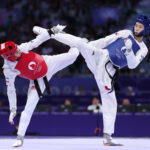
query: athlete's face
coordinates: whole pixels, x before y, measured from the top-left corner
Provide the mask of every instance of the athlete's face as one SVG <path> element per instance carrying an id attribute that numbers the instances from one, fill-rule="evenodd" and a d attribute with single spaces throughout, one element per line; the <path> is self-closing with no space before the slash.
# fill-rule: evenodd
<path id="1" fill-rule="evenodd" d="M 144 25 L 142 23 L 138 22 L 137 21 L 134 27 L 134 30 L 135 36 L 139 33 L 144 30 Z"/>
<path id="2" fill-rule="evenodd" d="M 21 52 L 19 48 L 18 47 L 15 53 L 15 56 L 18 57 L 19 57 L 21 56 Z"/>

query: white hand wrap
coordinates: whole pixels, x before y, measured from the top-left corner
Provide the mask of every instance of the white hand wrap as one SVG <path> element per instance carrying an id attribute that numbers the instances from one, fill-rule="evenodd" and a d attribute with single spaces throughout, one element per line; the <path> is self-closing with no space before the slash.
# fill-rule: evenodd
<path id="1" fill-rule="evenodd" d="M 125 43 L 126 49 L 131 49 L 132 47 L 132 41 L 130 39 L 126 39 L 128 40 L 125 40 Z"/>
<path id="2" fill-rule="evenodd" d="M 124 56 L 128 56 L 132 50 L 132 41 L 131 40 L 127 38 L 125 41 L 126 50 L 124 54 L 126 55 Z"/>
<path id="3" fill-rule="evenodd" d="M 15 107 L 10 110 L 9 121 L 10 123 L 14 121 L 13 120 L 16 115 L 16 108 Z"/>

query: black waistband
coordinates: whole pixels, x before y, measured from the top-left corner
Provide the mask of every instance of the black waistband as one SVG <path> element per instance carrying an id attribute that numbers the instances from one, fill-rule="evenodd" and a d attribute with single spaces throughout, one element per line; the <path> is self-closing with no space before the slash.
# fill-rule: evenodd
<path id="1" fill-rule="evenodd" d="M 115 88 L 114 87 L 114 82 L 118 74 L 118 72 L 119 68 L 112 64 L 113 63 L 109 60 L 105 65 L 105 68 L 108 75 L 111 79 L 111 89 Z M 112 76 L 107 69 L 107 66 L 110 62 L 116 71 L 114 75 Z"/>
<path id="2" fill-rule="evenodd" d="M 37 91 L 38 95 L 40 99 L 43 97 L 42 91 L 41 91 L 37 78 L 35 81 L 34 79 L 34 84 Z M 49 83 L 46 76 L 44 78 L 43 76 L 43 80 L 46 88 L 47 93 L 50 94 L 51 92 L 50 93 L 50 88 Z"/>

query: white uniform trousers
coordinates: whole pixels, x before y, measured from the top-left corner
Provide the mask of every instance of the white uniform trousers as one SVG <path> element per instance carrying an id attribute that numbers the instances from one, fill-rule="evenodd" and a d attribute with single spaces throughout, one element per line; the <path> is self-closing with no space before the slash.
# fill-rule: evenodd
<path id="1" fill-rule="evenodd" d="M 111 83 L 112 79 L 109 76 L 106 70 L 105 65 L 109 60 L 109 58 L 108 51 L 105 49 L 97 49 L 91 45 L 87 43 L 86 43 L 81 40 L 82 41 L 78 42 L 77 47 L 81 53 L 84 58 L 86 62 L 88 67 L 94 75 L 95 78 L 100 92 L 102 102 L 103 118 L 103 125 L 104 127 L 103 132 L 106 133 L 110 134 L 110 135 L 114 133 L 115 122 L 116 118 L 117 108 L 117 103 L 114 89 L 113 91 L 105 89 L 105 85 L 106 86 L 109 88 L 111 88 Z M 113 66 L 111 62 L 107 65 L 107 69 L 109 73 L 113 76 L 115 74 L 116 70 Z"/>
<path id="2" fill-rule="evenodd" d="M 71 64 L 75 61 L 79 54 L 79 53 L 78 49 L 74 48 L 71 48 L 69 51 L 69 52 L 57 55 L 51 56 L 46 55 L 44 56 L 43 57 L 48 67 L 48 71 L 46 77 L 47 75 L 48 80 L 50 80 L 53 75 L 57 72 Z M 31 119 L 31 117 L 37 104 L 39 100 L 39 97 L 35 88 L 33 88 L 34 84 L 33 81 L 30 81 L 30 83 L 27 98 L 27 102 L 24 110 L 21 114 L 21 118 L 20 119 L 18 133 L 16 133 L 20 136 L 24 136 L 26 132 L 26 131 Z M 41 88 L 42 94 L 44 92 L 45 88 L 44 82 L 42 78 L 40 78 L 39 77 L 38 82 L 40 86 L 40 90 Z"/>

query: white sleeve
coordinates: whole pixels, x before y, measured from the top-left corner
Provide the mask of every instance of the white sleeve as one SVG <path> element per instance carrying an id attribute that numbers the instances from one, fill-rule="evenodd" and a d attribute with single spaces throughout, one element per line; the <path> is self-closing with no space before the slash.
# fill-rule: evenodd
<path id="1" fill-rule="evenodd" d="M 148 52 L 148 50 L 145 46 L 145 48 L 139 50 L 135 56 L 132 50 L 129 54 L 129 55 L 126 56 L 128 65 L 128 68 L 133 69 L 137 67 L 140 63 L 146 56 Z"/>
<path id="2" fill-rule="evenodd" d="M 119 31 L 115 33 L 105 37 L 106 38 L 102 38 L 94 41 L 89 42 L 90 45 L 91 43 L 91 45 L 96 47 L 99 48 L 103 48 L 107 47 L 107 46 L 115 41 L 119 38 L 125 38 L 129 36 L 130 33 L 131 35 L 131 31 L 129 30 L 123 30 Z"/>
<path id="3" fill-rule="evenodd" d="M 17 106 L 16 102 L 17 104 L 16 100 L 17 102 L 16 95 L 16 90 L 14 85 L 15 79 L 17 75 L 17 74 L 14 70 L 14 73 L 11 69 L 7 68 L 4 68 L 4 72 L 7 88 L 7 95 L 8 97 L 10 110 L 15 109 L 16 111 L 17 107 Z"/>
<path id="4" fill-rule="evenodd" d="M 50 35 L 48 34 L 41 34 L 37 36 L 36 37 L 36 38 L 28 42 L 24 43 L 23 42 L 20 46 L 19 44 L 19 49 L 22 49 L 20 50 L 26 53 L 31 50 L 37 47 L 43 43 L 44 42 L 50 39 Z"/>
<path id="5" fill-rule="evenodd" d="M 94 107 L 93 109 L 93 105 L 89 105 L 87 108 L 88 111 L 93 111 Z"/>

